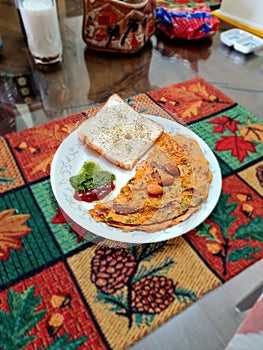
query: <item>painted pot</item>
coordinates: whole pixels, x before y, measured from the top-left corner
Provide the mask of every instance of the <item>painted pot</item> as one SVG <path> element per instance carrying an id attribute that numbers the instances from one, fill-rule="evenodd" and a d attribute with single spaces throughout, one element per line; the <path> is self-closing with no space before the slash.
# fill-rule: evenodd
<path id="1" fill-rule="evenodd" d="M 84 7 L 83 20 L 82 36 L 88 47 L 96 50 L 113 52 L 128 53 L 139 51 L 146 44 L 150 37 L 154 32 L 155 28 L 156 10 L 156 0 L 133 0 L 128 1 L 108 0 L 83 0 Z"/>

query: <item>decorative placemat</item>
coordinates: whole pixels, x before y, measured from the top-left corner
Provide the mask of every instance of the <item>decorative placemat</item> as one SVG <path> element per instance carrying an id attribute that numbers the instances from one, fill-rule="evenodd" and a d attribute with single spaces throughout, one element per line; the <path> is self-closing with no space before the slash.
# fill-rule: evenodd
<path id="1" fill-rule="evenodd" d="M 218 203 L 212 213 L 199 227 L 180 237 L 159 243 L 127 247 L 116 247 L 91 234 L 83 238 L 76 223 L 70 221 L 59 208 L 51 189 L 49 176 L 51 161 L 58 146 L 84 119 L 98 112 L 96 108 L 47 124 L 4 136 L 0 138 L 0 300 L 0 348 L 5 350 L 18 349 L 126 349 L 172 317 L 192 304 L 208 292 L 232 278 L 263 257 L 263 204 L 263 125 L 261 120 L 198 76 L 191 80 L 132 97 L 127 100 L 137 111 L 176 120 L 187 126 L 204 140 L 214 152 L 220 164 L 223 177 L 222 192 Z"/>

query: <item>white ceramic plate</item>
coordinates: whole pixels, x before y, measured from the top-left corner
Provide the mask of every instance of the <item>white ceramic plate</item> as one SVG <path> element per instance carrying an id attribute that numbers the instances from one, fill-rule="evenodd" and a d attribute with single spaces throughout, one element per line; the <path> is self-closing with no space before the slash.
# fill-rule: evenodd
<path id="1" fill-rule="evenodd" d="M 129 171 L 120 169 L 106 160 L 100 155 L 87 147 L 79 140 L 76 131 L 70 134 L 62 143 L 56 152 L 52 162 L 50 179 L 53 192 L 58 203 L 61 208 L 72 220 L 85 229 L 99 236 L 115 241 L 138 244 L 156 242 L 170 239 L 181 235 L 193 229 L 206 219 L 214 208 L 220 196 L 222 181 L 220 168 L 214 154 L 205 142 L 189 129 L 175 122 L 160 117 L 145 115 L 147 117 L 163 125 L 165 132 L 172 135 L 178 133 L 197 140 L 205 156 L 209 162 L 211 171 L 213 175 L 213 179 L 210 186 L 208 198 L 199 211 L 192 215 L 185 221 L 167 229 L 153 233 L 146 233 L 141 231 L 125 232 L 118 228 L 111 227 L 104 223 L 97 223 L 87 211 L 94 206 L 94 203 L 87 203 L 78 201 L 73 198 L 74 191 L 69 182 L 70 177 L 77 174 L 85 161 L 92 160 L 98 163 L 102 169 L 113 172 L 116 176 L 116 188 L 105 200 L 113 199 L 119 192 L 119 191 L 135 173 L 135 169 Z"/>

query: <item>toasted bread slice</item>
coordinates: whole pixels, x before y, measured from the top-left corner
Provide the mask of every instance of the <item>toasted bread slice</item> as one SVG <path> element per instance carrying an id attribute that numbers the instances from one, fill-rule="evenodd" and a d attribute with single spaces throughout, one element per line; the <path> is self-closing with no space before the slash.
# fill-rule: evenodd
<path id="1" fill-rule="evenodd" d="M 78 130 L 78 137 L 82 140 L 92 149 L 104 156 L 109 161 L 123 169 L 132 169 L 140 158 L 149 150 L 156 140 L 160 137 L 163 132 L 163 127 L 154 121 L 145 117 L 137 112 L 117 94 L 113 94 L 107 101 L 98 113 L 81 124 Z"/>

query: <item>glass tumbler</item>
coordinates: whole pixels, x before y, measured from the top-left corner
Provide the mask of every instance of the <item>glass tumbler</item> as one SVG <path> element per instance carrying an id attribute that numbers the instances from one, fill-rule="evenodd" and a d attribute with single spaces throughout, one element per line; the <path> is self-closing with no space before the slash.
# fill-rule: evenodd
<path id="1" fill-rule="evenodd" d="M 21 15 L 27 38 L 29 50 L 36 64 L 52 64 L 62 60 L 62 43 L 57 12 L 56 0 L 17 0 L 17 2 Z"/>

